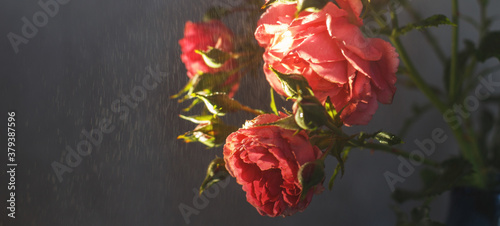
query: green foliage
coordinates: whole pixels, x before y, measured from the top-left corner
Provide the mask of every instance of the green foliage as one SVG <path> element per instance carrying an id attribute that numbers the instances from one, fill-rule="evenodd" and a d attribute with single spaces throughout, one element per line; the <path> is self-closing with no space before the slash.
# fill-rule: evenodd
<path id="1" fill-rule="evenodd" d="M 197 94 L 203 95 L 208 94 L 209 94 L 221 91 L 221 90 L 216 89 L 218 88 L 227 80 L 230 75 L 228 72 L 219 72 L 215 73 L 205 73 L 197 75 L 192 79 L 192 85 L 188 91 L 188 95 Z"/>
<path id="2" fill-rule="evenodd" d="M 461 158 L 454 158 L 446 161 L 442 163 L 442 171 L 434 171 L 429 169 L 423 170 L 421 175 L 423 179 L 424 183 L 424 187 L 419 191 L 411 191 L 400 189 L 396 189 L 392 195 L 393 199 L 400 203 L 402 203 L 408 200 L 419 200 L 438 195 L 452 188 L 457 185 L 464 183 L 472 173 L 472 168 L 471 164 L 467 161 Z"/>
<path id="3" fill-rule="evenodd" d="M 344 108 L 339 111 L 341 112 L 337 112 L 330 99 L 330 96 L 328 96 L 325 102 L 324 107 L 328 115 L 332 119 L 335 126 L 337 127 L 341 127 L 343 124 L 342 119 L 341 121 L 340 116 Z"/>
<path id="4" fill-rule="evenodd" d="M 220 119 L 213 115 L 191 116 L 182 116 L 181 114 L 181 118 L 185 119 L 192 122 L 199 124 L 197 128 L 192 131 L 189 131 L 182 135 L 178 136 L 178 139 L 183 139 L 186 143 L 193 142 L 199 142 L 211 148 L 216 147 L 223 145 L 228 135 L 238 129 L 237 127 L 224 124 Z"/>
<path id="5" fill-rule="evenodd" d="M 207 123 L 211 122 L 214 118 L 214 116 L 212 115 L 205 115 L 193 116 L 189 116 L 179 115 L 181 118 L 192 122 L 198 124 L 203 123 Z"/>
<path id="6" fill-rule="evenodd" d="M 270 88 L 270 96 L 271 98 L 270 107 L 274 114 L 279 115 L 275 101 L 274 95 L 274 91 L 273 88 Z"/>
<path id="7" fill-rule="evenodd" d="M 412 23 L 405 25 L 407 26 L 400 27 L 398 31 L 399 35 L 403 35 L 413 30 L 420 30 L 431 27 L 436 27 L 440 25 L 449 25 L 456 26 L 456 24 L 452 23 L 446 16 L 439 14 L 438 15 L 434 15 L 416 23 Z"/>
<path id="8" fill-rule="evenodd" d="M 229 97 L 228 95 L 224 94 L 214 93 L 216 94 L 206 95 L 207 96 L 202 95 L 198 95 L 196 96 L 204 102 L 206 107 L 211 113 L 219 116 L 223 116 L 227 113 L 231 112 L 235 112 L 241 109 L 242 105 L 237 101 Z"/>
<path id="9" fill-rule="evenodd" d="M 278 79 L 280 80 L 283 90 L 289 97 L 289 98 L 293 98 L 295 99 L 299 97 L 297 96 L 314 96 L 312 90 L 307 81 L 302 75 L 296 74 L 284 74 L 278 71 L 271 67 L 270 69 L 276 74 Z"/>
<path id="10" fill-rule="evenodd" d="M 231 72 L 219 72 L 215 73 L 206 73 L 198 74 L 191 78 L 188 83 L 184 86 L 182 90 L 176 94 L 171 96 L 171 98 L 180 98 L 177 102 L 182 102 L 188 99 L 191 99 L 200 95 L 204 96 L 213 94 L 217 93 L 219 95 L 225 94 L 231 87 L 231 85 L 223 85 L 227 80 Z M 193 100 L 191 104 L 186 108 L 182 111 L 189 111 L 196 105 L 201 102 L 202 99 L 198 98 Z"/>
<path id="11" fill-rule="evenodd" d="M 431 220 L 429 215 L 430 209 L 428 205 L 424 204 L 423 206 L 414 208 L 411 212 L 411 218 L 408 217 L 408 215 L 397 207 L 392 208 L 396 214 L 397 220 L 396 226 L 444 226 L 444 224 Z"/>
<path id="12" fill-rule="evenodd" d="M 344 164 L 347 159 L 348 155 L 352 148 L 353 147 L 348 147 L 343 150 L 343 154 L 341 158 L 339 158 L 340 156 L 340 152 L 339 154 L 335 153 L 331 153 L 337 158 L 338 163 L 335 169 L 333 174 L 330 179 L 329 182 L 328 188 L 331 190 L 332 190 L 334 183 L 335 180 L 339 172 L 341 172 L 341 176 L 343 176 L 344 172 Z"/>
<path id="13" fill-rule="evenodd" d="M 298 0 L 297 3 L 297 10 L 295 14 L 296 18 L 301 11 L 313 12 L 318 12 L 322 10 L 326 5 L 329 1 L 330 0 Z"/>
<path id="14" fill-rule="evenodd" d="M 485 37 L 481 40 L 477 53 L 477 57 L 479 61 L 483 62 L 492 57 L 494 57 L 500 60 L 500 31 L 494 31 L 485 35 Z"/>
<path id="15" fill-rule="evenodd" d="M 277 126 L 283 128 L 283 129 L 294 130 L 298 131 L 302 129 L 301 128 L 299 125 L 298 126 L 293 115 L 282 118 L 274 122 L 265 124 L 261 124 L 258 126 Z"/>
<path id="16" fill-rule="evenodd" d="M 265 4 L 261 7 L 263 9 L 275 3 L 288 3 L 297 2 L 297 0 L 271 0 Z"/>
<path id="17" fill-rule="evenodd" d="M 201 55 L 206 65 L 212 68 L 219 68 L 223 66 L 225 62 L 231 58 L 231 55 L 219 49 L 210 47 L 208 51 L 204 52 L 205 51 L 195 50 L 195 52 Z"/>
<path id="18" fill-rule="evenodd" d="M 229 177 L 229 173 L 225 167 L 225 164 L 224 159 L 217 157 L 210 163 L 207 169 L 206 177 L 205 178 L 200 187 L 199 192 L 200 196 L 203 192 L 203 191 L 207 189 L 218 182 L 224 180 L 228 175 Z"/>
<path id="19" fill-rule="evenodd" d="M 458 68 L 457 73 L 457 77 L 458 81 L 464 81 L 467 64 L 467 63 L 472 56 L 476 53 L 476 48 L 474 44 L 471 40 L 466 40 L 464 41 L 465 47 L 463 50 L 458 53 L 458 61 L 457 66 Z M 447 93 L 451 88 L 450 85 L 450 74 L 451 61 L 448 60 L 445 67 L 444 76 L 444 81 Z M 458 90 L 460 91 L 461 89 L 461 83 L 458 83 L 460 86 Z"/>

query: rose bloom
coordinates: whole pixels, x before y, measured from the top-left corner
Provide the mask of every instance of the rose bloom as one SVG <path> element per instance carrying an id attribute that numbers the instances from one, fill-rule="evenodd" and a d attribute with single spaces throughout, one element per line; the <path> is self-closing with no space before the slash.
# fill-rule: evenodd
<path id="1" fill-rule="evenodd" d="M 188 77 L 191 78 L 198 74 L 205 73 L 213 73 L 223 71 L 229 71 L 234 69 L 238 66 L 236 60 L 231 59 L 226 62 L 219 68 L 212 68 L 207 65 L 200 54 L 196 53 L 195 50 L 203 51 L 205 52 L 209 50 L 209 46 L 227 52 L 231 52 L 233 49 L 233 40 L 234 36 L 230 29 L 225 26 L 220 20 L 212 20 L 208 22 L 204 22 L 194 23 L 190 21 L 186 22 L 184 32 L 184 37 L 179 42 L 182 51 L 181 58 L 186 67 Z M 232 96 L 239 86 L 239 73 L 235 73 L 229 77 L 224 85 L 234 84 L 230 92 L 230 96 Z"/>
<path id="2" fill-rule="evenodd" d="M 360 0 L 336 0 L 341 8 L 330 2 L 318 13 L 302 12 L 295 19 L 296 3 L 276 3 L 270 6 L 260 19 L 255 34 L 257 40 L 261 46 L 266 48 L 264 55 L 264 70 L 269 83 L 280 94 L 286 96 L 280 83 L 276 76 L 269 68 L 269 66 L 285 74 L 301 74 L 307 79 L 316 97 L 323 103 L 329 95 L 333 104 L 338 111 L 344 108 L 340 117 L 346 125 L 367 124 L 378 107 L 378 103 L 391 104 L 395 91 L 396 73 L 399 62 L 398 55 L 389 43 L 379 38 L 365 38 L 359 28 L 363 23 L 360 14 L 363 6 Z"/>
<path id="3" fill-rule="evenodd" d="M 287 130 L 277 126 L 257 126 L 277 121 L 282 117 L 271 114 L 265 114 L 247 122 L 242 128 L 228 136 L 224 148 L 224 159 L 229 172 L 243 188 L 246 193 L 247 201 L 256 208 L 261 215 L 276 216 L 288 216 L 305 209 L 312 199 L 313 193 L 321 191 L 322 185 L 308 191 L 302 202 L 300 198 L 302 188 L 298 180 L 297 174 L 300 166 L 308 162 L 318 159 L 321 155 L 319 148 L 310 144 L 308 136 L 304 130 L 294 135 L 295 131 Z"/>

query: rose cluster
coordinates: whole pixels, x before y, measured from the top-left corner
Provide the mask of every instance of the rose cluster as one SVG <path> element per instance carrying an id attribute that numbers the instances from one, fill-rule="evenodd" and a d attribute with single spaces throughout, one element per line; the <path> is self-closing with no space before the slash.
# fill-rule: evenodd
<path id="1" fill-rule="evenodd" d="M 365 37 L 360 28 L 364 24 L 360 16 L 363 6 L 360 0 L 337 0 L 335 4 L 328 2 L 322 9 L 315 12 L 298 10 L 297 3 L 292 1 L 265 1 L 270 5 L 258 21 L 254 36 L 260 46 L 266 48 L 263 55 L 265 76 L 271 87 L 279 94 L 286 97 L 289 90 L 293 85 L 285 84 L 280 76 L 292 75 L 307 82 L 308 96 L 295 98 L 294 113 L 299 118 L 308 111 L 313 111 L 318 115 L 326 117 L 327 113 L 323 105 L 335 108 L 339 115 L 340 123 L 348 126 L 368 123 L 378 107 L 378 103 L 391 104 L 395 91 L 396 73 L 399 62 L 398 55 L 390 44 L 382 39 Z M 317 162 L 324 160 L 322 151 L 310 142 L 307 122 L 299 122 L 293 117 L 280 112 L 279 114 L 262 114 L 249 121 L 241 128 L 227 136 L 223 150 L 225 167 L 230 175 L 236 178 L 237 183 L 241 184 L 249 203 L 255 207 L 260 214 L 270 216 L 288 216 L 305 209 L 311 201 L 313 194 L 321 192 L 324 173 L 316 173 L 317 169 L 323 170 L 323 164 L 318 168 Z M 197 23 L 187 22 L 183 39 L 179 41 L 182 51 L 181 57 L 186 66 L 188 77 L 193 78 L 204 73 L 213 73 L 236 70 L 238 63 L 233 59 L 229 59 L 219 67 L 210 66 L 200 53 L 215 49 L 225 53 L 231 53 L 234 49 L 234 34 L 219 20 L 212 20 L 207 22 Z M 233 86 L 228 96 L 232 97 L 238 86 L 239 73 L 235 72 L 223 84 Z M 275 123 L 290 117 L 300 126 L 299 130 L 282 127 Z M 223 109 L 225 104 L 234 102 L 220 97 L 215 105 Z M 322 118 L 312 117 L 318 119 L 311 128 L 322 127 Z M 303 181 L 315 181 L 307 187 Z M 213 131 L 207 132 L 217 134 Z"/>

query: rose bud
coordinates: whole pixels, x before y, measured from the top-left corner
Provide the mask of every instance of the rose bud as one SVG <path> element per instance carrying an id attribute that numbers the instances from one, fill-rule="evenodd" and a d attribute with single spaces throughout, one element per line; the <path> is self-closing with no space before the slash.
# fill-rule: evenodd
<path id="1" fill-rule="evenodd" d="M 311 96 L 307 96 L 305 97 L 301 97 L 294 103 L 293 108 L 295 122 L 303 129 L 309 130 L 313 130 L 326 124 L 327 119 L 327 115 L 324 107 L 315 97 Z"/>
<path id="2" fill-rule="evenodd" d="M 263 114 L 248 122 L 237 131 L 229 135 L 224 146 L 224 158 L 228 172 L 236 179 L 246 193 L 247 201 L 256 208 L 260 214 L 273 217 L 278 216 L 289 216 L 305 209 L 311 201 L 316 189 L 311 189 L 305 193 L 299 181 L 298 172 L 301 166 L 308 162 L 312 162 L 320 158 L 321 152 L 318 147 L 311 145 L 307 133 L 303 130 L 298 132 L 273 125 L 267 125 L 287 116 L 283 113 L 279 116 L 272 114 Z"/>
<path id="3" fill-rule="evenodd" d="M 185 143 L 194 142 L 199 142 L 211 148 L 213 147 L 217 147 L 223 144 L 225 140 L 228 135 L 236 130 L 236 127 L 224 124 L 222 121 L 216 118 L 214 118 L 209 121 L 203 121 L 198 124 L 195 129 L 177 137 L 177 139 L 184 139 Z M 185 118 L 189 117 L 183 116 Z"/>
<path id="4" fill-rule="evenodd" d="M 229 175 L 225 167 L 225 163 L 223 158 L 218 158 L 213 159 L 212 161 L 207 169 L 206 177 L 205 178 L 200 187 L 199 195 L 200 193 L 200 196 L 203 192 L 203 191 L 207 189 L 214 184 L 225 179 Z"/>

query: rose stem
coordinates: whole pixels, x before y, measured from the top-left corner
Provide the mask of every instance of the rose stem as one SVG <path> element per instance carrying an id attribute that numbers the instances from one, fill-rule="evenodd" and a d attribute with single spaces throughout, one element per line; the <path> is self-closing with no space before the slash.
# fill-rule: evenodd
<path id="1" fill-rule="evenodd" d="M 455 99 L 457 89 L 458 65 L 458 53 L 459 31 L 459 9 L 458 0 L 452 0 L 452 21 L 455 25 L 452 29 L 452 35 L 451 58 L 450 72 L 449 91 L 449 96 L 450 100 L 454 101 Z"/>
<path id="2" fill-rule="evenodd" d="M 352 140 L 350 143 L 355 146 L 357 147 L 373 149 L 374 150 L 378 150 L 392 154 L 395 154 L 403 157 L 407 159 L 412 159 L 411 155 L 412 154 L 405 151 L 392 147 L 388 145 L 376 143 L 362 143 L 356 140 Z M 440 164 L 424 157 L 422 160 L 422 163 L 431 166 L 438 168 L 440 167 Z"/>
<path id="3" fill-rule="evenodd" d="M 256 110 L 244 105 L 243 106 L 242 104 L 240 109 L 247 112 L 254 114 L 258 116 L 258 115 L 262 115 L 264 113 L 262 112 L 261 112 L 257 110 Z"/>
<path id="4" fill-rule="evenodd" d="M 409 71 L 409 76 L 416 85 L 427 97 L 440 112 L 441 114 L 445 114 L 449 108 L 440 100 L 438 98 L 422 78 L 413 64 L 399 38 L 393 35 L 389 37 L 389 38 L 400 55 L 401 59 Z M 460 149 L 465 159 L 469 160 L 474 167 L 475 171 L 475 185 L 479 187 L 484 187 L 486 182 L 486 177 L 482 173 L 484 170 L 484 166 L 483 161 L 477 146 L 472 142 L 468 141 L 467 136 L 465 136 L 460 128 L 453 125 L 449 122 L 447 122 L 452 130 L 455 137 L 460 147 Z M 385 26 L 381 20 L 376 20 L 380 23 L 382 22 L 381 26 Z M 396 14 L 392 9 L 390 14 Z"/>
<path id="5" fill-rule="evenodd" d="M 424 29 L 423 28 L 422 33 L 427 41 L 432 47 L 442 64 L 446 63 L 447 58 L 442 49 L 438 43 L 436 38 L 433 35 L 428 29 Z M 415 10 L 407 1 L 408 0 L 401 0 L 403 6 L 407 12 L 408 12 L 415 22 L 421 21 L 422 19 L 421 15 L 417 12 Z"/>
<path id="6" fill-rule="evenodd" d="M 390 146 L 389 145 L 373 143 L 367 143 L 352 139 L 348 141 L 351 145 L 355 147 L 366 148 L 383 151 L 389 153 L 398 155 L 408 159 L 410 159 L 410 153 L 404 151 Z M 349 137 L 348 135 L 344 133 L 338 128 L 330 122 L 327 122 L 326 126 L 330 129 L 334 131 L 334 133 L 343 138 Z M 435 167 L 439 167 L 439 164 L 433 161 L 426 158 L 424 158 L 422 162 L 427 165 Z"/>

